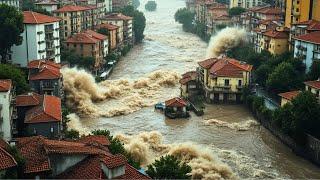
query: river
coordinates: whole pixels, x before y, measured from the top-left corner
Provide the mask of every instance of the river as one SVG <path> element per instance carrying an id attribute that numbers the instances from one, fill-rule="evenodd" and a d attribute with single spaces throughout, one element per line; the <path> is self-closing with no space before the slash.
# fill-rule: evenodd
<path id="1" fill-rule="evenodd" d="M 165 118 L 161 113 L 154 111 L 153 107 L 144 107 L 123 115 L 111 117 L 89 118 L 81 118 L 81 125 L 89 130 L 105 128 L 110 130 L 113 133 L 123 133 L 128 135 L 132 135 L 146 131 L 159 131 L 164 137 L 165 143 L 193 142 L 209 149 L 222 161 L 228 164 L 237 175 L 241 178 L 320 178 L 320 169 L 309 162 L 295 155 L 275 137 L 263 127 L 252 123 L 255 119 L 246 108 L 240 105 L 207 105 L 204 117 L 198 117 L 192 114 L 191 118 L 187 120 L 170 120 Z M 147 75 L 155 71 L 173 71 L 181 74 L 190 70 L 195 70 L 198 60 L 204 60 L 207 44 L 194 35 L 182 31 L 182 27 L 174 21 L 174 14 L 177 9 L 185 6 L 184 0 L 157 0 L 158 8 L 156 12 L 145 12 L 144 8 L 145 0 L 141 2 L 140 10 L 144 11 L 147 20 L 147 24 L 145 32 L 145 40 L 140 44 L 134 47 L 128 55 L 120 60 L 113 72 L 110 78 L 111 80 L 126 79 L 131 82 Z M 169 98 L 179 95 L 179 85 L 172 87 L 159 87 L 158 91 L 153 91 L 152 97 L 155 97 L 151 104 L 157 101 L 163 101 Z M 103 109 L 107 109 L 117 105 L 117 102 L 108 101 L 99 103 L 97 106 Z M 135 99 L 135 94 L 128 99 Z M 144 95 L 141 101 L 147 98 Z M 223 122 L 218 126 L 217 123 Z"/>

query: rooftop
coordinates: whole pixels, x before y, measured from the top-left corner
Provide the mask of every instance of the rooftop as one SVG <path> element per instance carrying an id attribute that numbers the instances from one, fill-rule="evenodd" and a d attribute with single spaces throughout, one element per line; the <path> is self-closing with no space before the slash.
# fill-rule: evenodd
<path id="1" fill-rule="evenodd" d="M 54 17 L 38 13 L 30 11 L 25 11 L 23 12 L 24 20 L 24 24 L 42 24 L 55 22 L 59 22 L 61 20 L 58 18 Z"/>
<path id="2" fill-rule="evenodd" d="M 187 102 L 181 98 L 179 97 L 175 97 L 177 98 L 173 98 L 169 100 L 165 101 L 165 105 L 168 107 L 185 107 L 187 104 Z"/>
<path id="3" fill-rule="evenodd" d="M 297 37 L 295 37 L 295 39 L 307 42 L 314 44 L 320 44 L 320 31 L 315 31 L 317 32 L 312 32 L 307 34 L 301 35 Z"/>
<path id="4" fill-rule="evenodd" d="M 16 98 L 16 105 L 17 107 L 28 106 L 35 106 L 39 105 L 42 100 L 43 96 L 40 95 L 36 93 L 32 92 L 28 93 L 27 93 L 20 95 L 19 94 Z"/>
<path id="5" fill-rule="evenodd" d="M 119 27 L 115 25 L 107 23 L 102 23 L 104 24 L 101 24 L 96 27 L 97 29 L 104 28 L 112 31 L 113 30 L 119 29 Z"/>
<path id="6" fill-rule="evenodd" d="M 17 162 L 15 160 L 4 148 L 0 147 L 0 171 L 13 167 L 17 165 Z"/>
<path id="7" fill-rule="evenodd" d="M 280 93 L 279 96 L 285 99 L 290 100 L 294 99 L 301 91 L 289 91 L 291 92 Z"/>
<path id="8" fill-rule="evenodd" d="M 12 89 L 12 83 L 11 79 L 0 79 L 0 92 L 6 92 Z"/>
<path id="9" fill-rule="evenodd" d="M 309 81 L 303 83 L 306 85 L 312 87 L 316 89 L 320 89 L 320 80 L 317 80 L 313 81 Z"/>
<path id="10" fill-rule="evenodd" d="M 266 31 L 266 32 L 262 34 L 265 36 L 266 36 L 277 39 L 288 39 L 289 37 L 289 36 L 288 32 L 282 31 L 272 30 L 268 30 L 270 31 Z"/>
<path id="11" fill-rule="evenodd" d="M 89 10 L 92 8 L 88 7 L 81 6 L 71 5 L 66 5 L 54 11 L 55 12 L 69 12 L 84 11 Z"/>
<path id="12" fill-rule="evenodd" d="M 87 33 L 83 32 L 81 33 L 79 33 L 75 34 L 67 39 L 66 42 L 67 43 L 72 43 L 77 44 L 75 43 L 91 44 L 95 44 L 99 42 L 99 39 L 97 39 L 91 35 Z"/>
<path id="13" fill-rule="evenodd" d="M 102 18 L 107 19 L 118 20 L 122 20 L 126 21 L 127 20 L 132 20 L 133 18 L 129 16 L 126 16 L 121 13 L 114 13 L 107 15 L 104 17 Z"/>

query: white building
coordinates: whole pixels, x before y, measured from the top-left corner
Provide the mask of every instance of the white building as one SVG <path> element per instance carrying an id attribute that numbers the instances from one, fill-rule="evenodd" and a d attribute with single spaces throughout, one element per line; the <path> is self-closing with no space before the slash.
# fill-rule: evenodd
<path id="1" fill-rule="evenodd" d="M 104 0 L 105 8 L 105 13 L 113 12 L 112 11 L 112 0 Z"/>
<path id="2" fill-rule="evenodd" d="M 35 5 L 39 8 L 44 9 L 49 12 L 51 12 L 57 10 L 59 5 L 59 2 L 55 0 L 42 0 L 35 3 Z"/>
<path id="3" fill-rule="evenodd" d="M 20 2 L 19 4 L 20 0 L 0 0 L 0 4 L 5 4 L 16 7 L 17 8 L 21 7 L 20 6 Z"/>
<path id="4" fill-rule="evenodd" d="M 306 72 L 309 72 L 312 65 L 313 61 L 320 60 L 320 31 L 316 31 L 318 32 L 314 32 L 307 34 L 301 35 L 294 38 L 294 56 L 295 58 L 299 58 L 303 61 L 306 66 Z"/>
<path id="5" fill-rule="evenodd" d="M 12 137 L 12 119 L 13 107 L 11 103 L 13 102 L 14 92 L 12 84 L 12 81 L 9 79 L 1 79 L 0 82 L 0 138 L 1 138 L 7 141 L 10 141 Z"/>
<path id="6" fill-rule="evenodd" d="M 59 23 L 60 19 L 53 17 L 30 11 L 23 12 L 24 16 L 24 32 L 22 33 L 23 41 L 21 45 L 12 47 L 12 54 L 11 59 L 13 64 L 20 65 L 22 67 L 26 67 L 29 61 L 39 59 L 50 59 L 55 61 L 55 63 L 60 63 L 60 46 L 59 27 Z"/>
<path id="7" fill-rule="evenodd" d="M 230 8 L 238 7 L 247 8 L 245 9 L 251 8 L 257 6 L 262 6 L 263 4 L 262 0 L 230 0 L 229 7 Z"/>

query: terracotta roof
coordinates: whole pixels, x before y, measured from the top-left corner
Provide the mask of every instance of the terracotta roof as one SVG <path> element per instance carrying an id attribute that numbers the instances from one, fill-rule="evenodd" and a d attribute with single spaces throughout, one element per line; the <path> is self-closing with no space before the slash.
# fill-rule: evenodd
<path id="1" fill-rule="evenodd" d="M 108 37 L 104 35 L 91 30 L 87 30 L 87 31 L 84 32 L 88 34 L 89 34 L 93 37 L 100 40 L 107 40 L 108 38 Z"/>
<path id="2" fill-rule="evenodd" d="M 35 137 L 31 137 L 17 138 L 17 147 L 19 150 L 21 154 L 25 159 L 26 160 L 24 172 L 27 173 L 33 173 L 49 171 L 51 169 L 49 161 L 49 157 L 47 155 L 43 146 L 43 141 L 44 143 L 45 138 L 41 136 L 33 136 Z"/>
<path id="3" fill-rule="evenodd" d="M 168 107 L 185 107 L 187 104 L 187 102 L 181 98 L 178 97 L 165 101 L 165 105 Z"/>
<path id="4" fill-rule="evenodd" d="M 54 17 L 38 13 L 30 11 L 25 11 L 23 12 L 24 18 L 24 24 L 42 24 L 55 22 L 59 22 L 61 19 Z"/>
<path id="5" fill-rule="evenodd" d="M 6 92 L 12 89 L 12 83 L 11 79 L 0 79 L 0 92 Z"/>
<path id="6" fill-rule="evenodd" d="M 102 162 L 110 169 L 111 169 L 121 166 L 125 165 L 127 161 L 125 157 L 123 155 L 119 154 L 116 154 L 118 155 L 107 156 L 103 158 L 102 157 Z"/>
<path id="7" fill-rule="evenodd" d="M 40 60 L 33 60 L 28 63 L 27 67 L 30 69 L 39 69 L 43 67 L 44 66 L 49 66 L 57 68 L 59 68 L 60 70 L 61 66 L 61 65 L 50 60 L 38 59 Z"/>
<path id="8" fill-rule="evenodd" d="M 115 179 L 137 179 L 141 180 L 146 179 L 152 179 L 148 176 L 143 174 L 137 170 L 128 163 L 126 163 L 125 170 L 125 174 L 121 176 L 116 177 Z"/>
<path id="9" fill-rule="evenodd" d="M 206 69 L 212 68 L 210 67 L 218 60 L 215 58 L 209 58 L 211 59 L 207 59 L 203 61 L 197 63 L 203 68 Z"/>
<path id="10" fill-rule="evenodd" d="M 0 171 L 6 169 L 16 166 L 17 164 L 15 160 L 4 148 L 0 147 Z"/>
<path id="11" fill-rule="evenodd" d="M 9 145 L 6 141 L 0 138 L 0 147 L 4 149 L 7 149 Z"/>
<path id="12" fill-rule="evenodd" d="M 304 35 L 300 35 L 300 36 L 294 38 L 296 39 L 307 42 L 316 44 L 320 44 L 320 31 L 315 31 L 317 32 L 312 32 Z"/>
<path id="13" fill-rule="evenodd" d="M 313 81 L 309 81 L 303 83 L 306 85 L 312 87 L 316 89 L 320 89 L 320 80 L 317 80 Z"/>
<path id="14" fill-rule="evenodd" d="M 90 10 L 90 8 L 88 7 L 81 6 L 71 5 L 68 5 L 64 6 L 61 8 L 54 11 L 55 12 L 70 12 L 81 11 Z"/>
<path id="15" fill-rule="evenodd" d="M 182 80 L 181 78 L 179 82 L 181 82 L 179 83 L 185 85 L 187 83 L 193 80 L 196 80 L 198 76 L 198 73 L 195 71 L 190 71 L 182 75 Z"/>
<path id="16" fill-rule="evenodd" d="M 49 66 L 43 66 L 40 70 L 39 68 L 39 72 L 35 74 L 33 74 L 29 76 L 29 80 L 43 80 L 58 79 L 62 77 L 62 75 L 60 71 L 60 69 L 51 67 Z"/>
<path id="17" fill-rule="evenodd" d="M 28 123 L 34 123 L 53 122 L 60 122 L 62 118 L 61 103 L 61 102 L 60 98 L 54 96 L 44 95 L 43 94 L 43 99 L 42 104 L 31 109 L 26 112 L 25 121 L 23 122 Z"/>
<path id="18" fill-rule="evenodd" d="M 85 33 L 81 32 L 83 33 L 79 33 L 75 34 L 67 39 L 66 43 L 76 43 L 91 44 L 95 44 L 99 42 L 100 41 L 92 36 L 92 35 Z"/>
<path id="19" fill-rule="evenodd" d="M 78 142 L 85 143 L 85 144 L 90 143 L 98 143 L 104 146 L 109 146 L 110 144 L 110 142 L 106 136 L 100 135 L 89 135 L 91 136 L 86 136 L 82 138 L 79 139 Z"/>
<path id="20" fill-rule="evenodd" d="M 124 21 L 128 20 L 132 20 L 133 18 L 129 16 L 126 16 L 121 13 L 114 13 L 107 15 L 104 17 L 102 18 L 105 19 L 120 20 L 126 20 Z"/>
<path id="21" fill-rule="evenodd" d="M 290 100 L 294 99 L 301 91 L 289 91 L 291 92 L 280 93 L 279 96 L 285 99 Z"/>
<path id="22" fill-rule="evenodd" d="M 44 97 L 36 93 L 32 92 L 31 93 L 27 93 L 22 95 L 18 95 L 16 98 L 16 105 L 17 107 L 26 106 L 36 106 L 40 104 L 41 101 L 42 103 L 42 97 Z"/>
<path id="23" fill-rule="evenodd" d="M 294 25 L 303 25 L 307 26 L 307 30 L 312 31 L 320 31 L 320 21 L 314 20 L 309 20 L 307 21 L 299 22 Z"/>
<path id="24" fill-rule="evenodd" d="M 257 12 L 263 14 L 274 15 L 278 15 L 282 14 L 282 12 L 280 8 L 265 7 L 267 8 L 262 8 L 256 11 Z"/>
<path id="25" fill-rule="evenodd" d="M 119 26 L 117 26 L 112 24 L 106 23 L 102 23 L 104 24 L 101 24 L 97 26 L 96 25 L 96 29 L 104 28 L 110 30 L 110 31 L 114 30 L 119 29 Z"/>
<path id="26" fill-rule="evenodd" d="M 283 39 L 287 39 L 289 38 L 289 34 L 287 32 L 283 31 L 269 30 L 271 31 L 268 31 L 262 34 L 265 36 L 272 37 L 270 38 Z"/>

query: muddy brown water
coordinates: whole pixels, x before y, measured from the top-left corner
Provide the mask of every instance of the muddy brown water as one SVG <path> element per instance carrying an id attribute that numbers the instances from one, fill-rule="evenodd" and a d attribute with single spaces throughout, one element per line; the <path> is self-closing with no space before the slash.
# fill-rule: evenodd
<path id="1" fill-rule="evenodd" d="M 315 178 L 320 179 L 320 168 L 294 154 L 284 145 L 268 131 L 264 128 L 254 123 L 255 119 L 247 109 L 240 105 L 206 105 L 205 115 L 202 117 L 198 117 L 193 114 L 188 120 L 170 120 L 165 118 L 161 112 L 154 111 L 153 107 L 146 107 L 133 113 L 123 116 L 117 116 L 109 118 L 102 117 L 94 119 L 90 118 L 85 118 L 81 119 L 81 124 L 89 130 L 105 128 L 110 130 L 114 133 L 123 133 L 128 135 L 132 135 L 146 131 L 159 131 L 164 137 L 165 143 L 192 142 L 211 149 L 215 155 L 219 157 L 221 161 L 226 163 L 242 178 Z M 139 45 L 135 46 L 131 52 L 118 63 L 110 79 L 114 80 L 119 79 L 128 79 L 133 81 L 147 74 L 157 70 L 170 70 L 180 73 L 180 74 L 190 70 L 194 70 L 197 65 L 197 61 L 202 60 L 205 56 L 207 44 L 202 41 L 193 34 L 183 32 L 181 25 L 174 22 L 174 14 L 177 9 L 185 6 L 184 0 L 158 0 L 158 9 L 154 12 L 144 12 L 147 19 L 147 25 L 145 33 L 145 40 Z M 179 86 L 162 88 L 161 92 L 163 101 L 171 97 L 179 95 Z M 141 8 L 142 11 L 146 1 L 141 1 Z M 216 124 L 223 121 L 223 125 Z"/>

